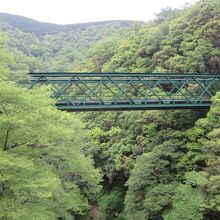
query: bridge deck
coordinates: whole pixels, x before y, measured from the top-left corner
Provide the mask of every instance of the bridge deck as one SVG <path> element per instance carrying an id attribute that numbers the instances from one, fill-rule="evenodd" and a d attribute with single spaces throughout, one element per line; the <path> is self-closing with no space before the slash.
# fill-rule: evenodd
<path id="1" fill-rule="evenodd" d="M 209 108 L 211 104 L 211 98 L 220 88 L 220 74 L 187 74 L 157 73 L 151 74 L 145 73 L 30 73 L 31 83 L 30 88 L 40 85 L 52 85 L 53 97 L 57 99 L 57 108 L 61 110 L 74 111 L 89 111 L 124 110 L 166 109 L 180 109 Z"/>

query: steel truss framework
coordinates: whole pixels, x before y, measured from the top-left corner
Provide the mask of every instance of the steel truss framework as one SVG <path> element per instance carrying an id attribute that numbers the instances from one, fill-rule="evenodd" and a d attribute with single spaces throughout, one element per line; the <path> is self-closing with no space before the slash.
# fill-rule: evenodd
<path id="1" fill-rule="evenodd" d="M 31 83 L 28 87 L 32 88 L 41 85 L 52 85 L 53 95 L 57 100 L 57 108 L 61 110 L 74 111 L 93 111 L 97 110 L 101 111 L 108 110 L 129 110 L 164 109 L 182 109 L 205 108 L 209 108 L 211 104 L 211 98 L 220 88 L 220 74 L 179 74 L 157 73 L 152 74 L 140 73 L 30 73 Z"/>

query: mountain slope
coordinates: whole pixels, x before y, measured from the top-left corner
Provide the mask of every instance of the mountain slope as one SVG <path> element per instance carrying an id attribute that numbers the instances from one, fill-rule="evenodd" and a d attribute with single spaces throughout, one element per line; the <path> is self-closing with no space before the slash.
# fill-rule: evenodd
<path id="1" fill-rule="evenodd" d="M 70 70 L 72 65 L 77 65 L 87 57 L 91 48 L 98 42 L 112 36 L 116 36 L 122 39 L 129 36 L 129 31 L 137 24 L 141 26 L 142 22 L 122 21 L 113 21 L 95 22 L 82 24 L 64 25 L 52 24 L 40 22 L 28 18 L 8 14 L 0 13 L 0 32 L 5 32 L 9 37 L 8 46 L 18 57 L 17 63 L 21 62 L 23 67 L 18 69 L 23 72 L 32 71 L 66 71 Z"/>
<path id="2" fill-rule="evenodd" d="M 128 26 L 134 22 L 130 21 L 109 21 L 93 22 L 85 23 L 73 24 L 61 25 L 43 22 L 40 22 L 33 19 L 22 16 L 15 15 L 4 13 L 0 13 L 0 22 L 8 23 L 10 25 L 21 30 L 21 31 L 35 34 L 39 36 L 43 36 L 49 34 L 54 34 L 60 32 L 76 31 L 78 29 L 87 28 L 95 25 L 96 26 L 101 26 L 107 24 L 116 23 L 119 25 L 124 26 Z"/>

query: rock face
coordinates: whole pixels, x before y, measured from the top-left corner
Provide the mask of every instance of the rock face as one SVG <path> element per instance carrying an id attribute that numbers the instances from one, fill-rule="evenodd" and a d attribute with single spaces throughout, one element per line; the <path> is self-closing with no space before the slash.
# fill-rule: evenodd
<path id="1" fill-rule="evenodd" d="M 210 66 L 209 72 L 215 73 L 219 73 L 220 71 L 220 56 L 214 56 L 210 58 L 209 63 L 209 68 Z"/>

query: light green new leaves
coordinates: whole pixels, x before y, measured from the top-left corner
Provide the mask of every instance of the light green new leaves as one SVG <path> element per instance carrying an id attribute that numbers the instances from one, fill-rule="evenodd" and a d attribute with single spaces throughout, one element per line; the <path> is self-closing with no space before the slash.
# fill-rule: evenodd
<path id="1" fill-rule="evenodd" d="M 74 132 L 79 128 L 80 130 L 80 124 L 78 120 L 74 119 L 69 115 L 56 110 L 53 106 L 56 101 L 49 98 L 50 93 L 48 89 L 42 88 L 31 90 L 22 89 L 17 87 L 12 83 L 2 81 L 0 84 L 0 110 L 3 114 L 0 114 L 0 146 L 5 150 L 26 144 L 34 146 L 45 146 L 52 145 L 56 143 L 64 142 L 66 145 L 70 145 L 74 139 Z"/>
<path id="2" fill-rule="evenodd" d="M 50 92 L 48 88 L 40 88 L 32 90 L 21 88 L 10 82 L 0 81 L 0 196 L 0 219 L 30 219 L 49 220 L 61 218 L 67 220 L 83 214 L 89 209 L 89 202 L 100 189 L 99 183 L 101 179 L 99 170 L 94 169 L 93 162 L 81 154 L 80 150 L 83 144 L 82 140 L 83 134 L 82 130 L 83 126 L 73 115 L 60 111 L 55 108 L 55 101 L 50 98 Z"/>
<path id="3" fill-rule="evenodd" d="M 32 161 L 24 157 L 17 157 L 16 155 L 7 153 L 0 150 L 0 215 L 0 219 L 42 219 L 46 219 L 50 220 L 55 219 L 55 205 L 60 195 L 63 191 L 61 183 L 58 177 L 52 172 L 50 168 L 34 164 Z"/>

